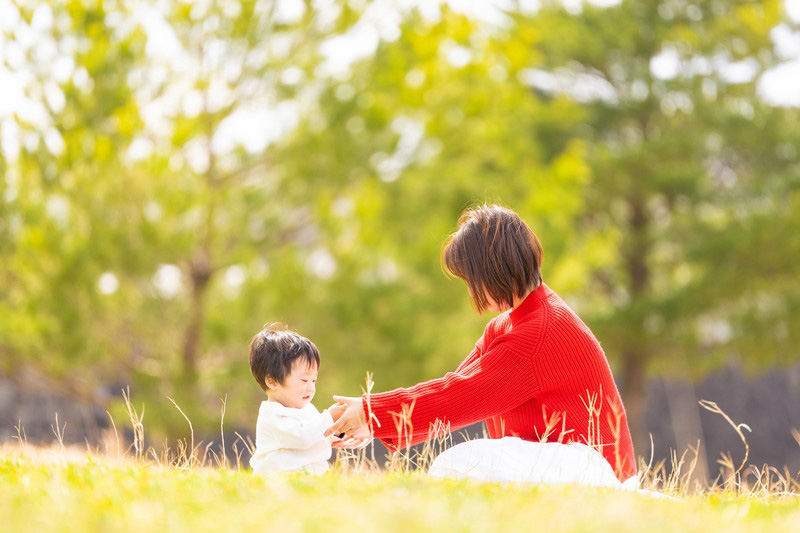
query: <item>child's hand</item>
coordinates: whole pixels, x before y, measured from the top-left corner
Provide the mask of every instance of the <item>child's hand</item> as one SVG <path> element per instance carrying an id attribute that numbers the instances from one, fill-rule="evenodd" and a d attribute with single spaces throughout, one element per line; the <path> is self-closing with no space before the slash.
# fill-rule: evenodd
<path id="1" fill-rule="evenodd" d="M 360 435 L 352 436 L 346 435 L 343 439 L 336 440 L 331 444 L 332 448 L 353 449 L 364 448 L 373 440 L 372 436 L 367 434 L 359 436 Z"/>

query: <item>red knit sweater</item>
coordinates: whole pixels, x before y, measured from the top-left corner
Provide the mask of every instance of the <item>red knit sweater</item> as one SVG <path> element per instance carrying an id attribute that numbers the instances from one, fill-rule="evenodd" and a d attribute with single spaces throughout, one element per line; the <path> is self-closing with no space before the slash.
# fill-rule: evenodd
<path id="1" fill-rule="evenodd" d="M 420 443 L 430 437 L 434 422 L 440 420 L 453 431 L 483 420 L 491 438 L 514 436 L 531 441 L 579 442 L 591 445 L 600 451 L 613 467 L 618 478 L 624 480 L 636 473 L 635 458 L 625 412 L 608 363 L 600 344 L 589 329 L 556 293 L 543 284 L 529 295 L 517 308 L 503 313 L 491 320 L 473 350 L 454 372 L 418 385 L 363 397 L 364 412 L 372 411 L 374 436 L 392 449 Z"/>

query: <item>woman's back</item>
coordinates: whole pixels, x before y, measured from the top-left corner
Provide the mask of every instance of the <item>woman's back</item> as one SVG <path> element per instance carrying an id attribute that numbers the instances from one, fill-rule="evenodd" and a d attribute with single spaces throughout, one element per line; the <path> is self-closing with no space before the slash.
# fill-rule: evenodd
<path id="1" fill-rule="evenodd" d="M 518 307 L 495 318 L 486 329 L 481 343 L 481 354 L 500 345 L 532 360 L 530 376 L 519 375 L 519 379 L 533 379 L 535 394 L 519 405 L 485 421 L 491 438 L 514 436 L 533 441 L 580 442 L 594 447 L 604 455 L 622 480 L 636 472 L 633 450 L 625 412 L 607 360 L 598 341 L 589 329 L 556 293 L 543 284 Z"/>

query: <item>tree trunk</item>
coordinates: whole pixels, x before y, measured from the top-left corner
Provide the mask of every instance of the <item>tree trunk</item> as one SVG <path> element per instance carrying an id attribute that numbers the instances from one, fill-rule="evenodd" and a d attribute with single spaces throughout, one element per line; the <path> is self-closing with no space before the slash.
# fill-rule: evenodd
<path id="1" fill-rule="evenodd" d="M 208 253 L 201 250 L 190 263 L 191 299 L 190 317 L 185 334 L 183 353 L 184 374 L 188 381 L 193 382 L 197 379 L 197 366 L 198 356 L 202 342 L 202 335 L 204 319 L 204 296 L 212 274 Z"/>
<path id="2" fill-rule="evenodd" d="M 625 405 L 634 446 L 637 454 L 645 456 L 649 448 L 649 440 L 646 434 L 645 418 L 646 398 L 646 374 L 649 352 L 646 342 L 645 317 L 640 314 L 631 316 L 627 326 L 625 346 L 622 350 L 623 368 L 623 401 Z M 634 186 L 628 199 L 628 220 L 630 232 L 629 244 L 626 248 L 625 263 L 628 276 L 628 290 L 630 297 L 630 306 L 635 309 L 649 290 L 650 273 L 647 262 L 649 247 L 647 232 L 649 222 L 644 198 Z"/>
<path id="3" fill-rule="evenodd" d="M 636 455 L 640 456 L 649 457 L 650 443 L 646 430 L 645 417 L 646 408 L 645 365 L 644 358 L 634 350 L 628 348 L 622 352 L 623 365 L 622 388 L 621 392 Z"/>

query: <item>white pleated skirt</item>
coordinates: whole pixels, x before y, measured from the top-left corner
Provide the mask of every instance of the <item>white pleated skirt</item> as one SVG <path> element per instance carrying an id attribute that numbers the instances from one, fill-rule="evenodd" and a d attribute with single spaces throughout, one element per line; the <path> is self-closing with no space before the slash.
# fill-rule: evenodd
<path id="1" fill-rule="evenodd" d="M 435 458 L 428 472 L 431 477 L 444 478 L 469 479 L 490 482 L 513 482 L 543 484 L 577 484 L 589 486 L 637 489 L 638 485 L 636 475 L 622 484 L 617 478 L 610 464 L 597 450 L 580 443 L 532 442 L 513 437 L 506 437 L 499 439 L 477 439 L 458 444 L 443 452 Z"/>

